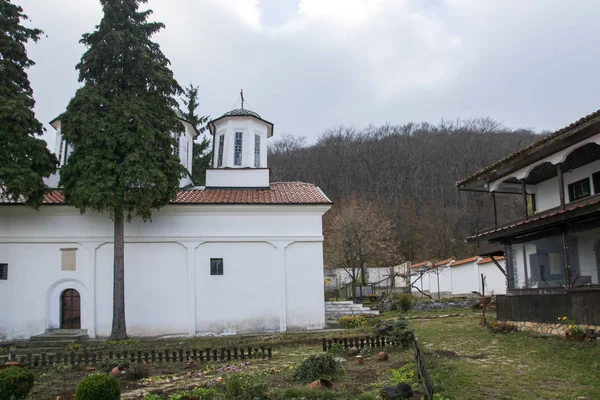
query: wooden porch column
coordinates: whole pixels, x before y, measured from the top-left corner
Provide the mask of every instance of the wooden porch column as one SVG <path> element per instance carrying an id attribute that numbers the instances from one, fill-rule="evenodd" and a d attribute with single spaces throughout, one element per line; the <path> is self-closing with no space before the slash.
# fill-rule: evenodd
<path id="1" fill-rule="evenodd" d="M 561 164 L 557 164 L 557 170 L 558 180 L 559 192 L 561 210 L 565 208 L 564 187 L 563 171 L 562 170 Z"/>
<path id="2" fill-rule="evenodd" d="M 566 225 L 562 225 L 561 230 L 562 232 L 563 252 L 565 267 L 565 276 L 566 282 L 565 282 L 567 287 L 571 287 L 571 272 L 569 262 L 569 254 L 568 239 L 567 234 Z"/>
<path id="3" fill-rule="evenodd" d="M 522 195 L 524 211 L 525 219 L 528 219 L 527 199 L 527 195 L 526 188 L 525 179 L 522 179 L 521 181 L 522 191 Z"/>
<path id="4" fill-rule="evenodd" d="M 493 205 L 494 213 L 494 229 L 497 229 L 498 224 L 497 215 L 497 208 L 496 197 L 495 192 L 492 192 Z"/>

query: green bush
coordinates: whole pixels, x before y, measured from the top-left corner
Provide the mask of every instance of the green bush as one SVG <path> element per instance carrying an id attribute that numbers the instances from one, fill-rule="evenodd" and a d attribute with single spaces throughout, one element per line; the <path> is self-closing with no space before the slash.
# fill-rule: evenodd
<path id="1" fill-rule="evenodd" d="M 356 399 L 357 400 L 377 400 L 379 397 L 375 394 L 367 392 L 359 395 Z"/>
<path id="2" fill-rule="evenodd" d="M 413 363 L 406 364 L 398 369 L 391 369 L 392 377 L 392 384 L 397 385 L 400 383 L 404 383 L 409 385 L 412 387 L 416 386 L 418 382 L 417 376 L 415 372 L 416 370 L 416 365 Z"/>
<path id="3" fill-rule="evenodd" d="M 33 387 L 34 381 L 34 375 L 31 371 L 18 367 L 11 367 L 4 370 L 0 371 L 0 400 L 9 400 L 13 399 L 17 400 L 24 399 Z"/>
<path id="4" fill-rule="evenodd" d="M 294 400 L 298 399 L 313 400 L 332 400 L 345 399 L 346 397 L 342 394 L 338 392 L 334 392 L 329 390 L 316 390 L 308 388 L 302 387 L 293 387 L 284 389 L 274 394 L 274 399 L 279 400 Z"/>
<path id="5" fill-rule="evenodd" d="M 127 377 L 131 380 L 138 380 L 149 377 L 150 373 L 148 365 L 145 363 L 141 363 L 143 364 L 135 364 L 130 368 L 127 371 Z"/>
<path id="6" fill-rule="evenodd" d="M 155 394 L 149 394 L 145 396 L 144 396 L 142 400 L 161 400 L 163 399 L 159 396 Z"/>
<path id="7" fill-rule="evenodd" d="M 96 375 L 85 376 L 79 383 L 75 395 L 75 400 L 120 400 L 120 388 L 119 383 L 115 378 L 108 375 L 100 374 L 94 374 Z"/>
<path id="8" fill-rule="evenodd" d="M 400 320 L 391 325 L 391 329 L 387 335 L 389 342 L 396 346 L 404 348 L 411 346 L 415 338 L 414 331 L 408 328 L 408 323 L 404 320 Z"/>
<path id="9" fill-rule="evenodd" d="M 224 379 L 224 384 L 226 397 L 234 399 L 247 400 L 253 400 L 257 398 L 261 398 L 265 395 L 267 387 L 266 383 L 263 377 L 259 375 L 248 374 L 244 373 L 235 373 Z"/>
<path id="10" fill-rule="evenodd" d="M 412 296 L 409 294 L 403 294 L 399 299 L 399 305 L 401 309 L 402 312 L 407 312 L 411 310 L 412 306 Z"/>
<path id="11" fill-rule="evenodd" d="M 175 393 L 168 397 L 168 400 L 215 400 L 223 398 L 218 396 L 216 388 L 196 388 L 190 391 L 183 391 Z M 149 400 L 161 400 L 158 396 L 156 399 L 153 398 Z M 143 399 L 146 400 L 146 398 Z"/>
<path id="12" fill-rule="evenodd" d="M 353 315 L 351 316 L 343 316 L 338 319 L 338 321 L 345 329 L 349 329 L 356 328 L 367 325 L 368 321 L 365 316 L 361 315 Z"/>
<path id="13" fill-rule="evenodd" d="M 343 374 L 343 370 L 335 360 L 331 354 L 322 354 L 318 355 L 314 355 L 309 357 L 299 365 L 294 375 L 294 380 L 300 382 L 309 383 L 321 378 L 335 379 Z"/>

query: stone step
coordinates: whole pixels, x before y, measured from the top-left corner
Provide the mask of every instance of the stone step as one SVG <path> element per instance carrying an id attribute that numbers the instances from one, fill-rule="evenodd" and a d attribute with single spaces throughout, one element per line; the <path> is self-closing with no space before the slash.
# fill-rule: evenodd
<path id="1" fill-rule="evenodd" d="M 370 311 L 352 312 L 337 312 L 327 313 L 325 314 L 327 319 L 331 316 L 353 315 L 363 315 L 368 314 L 375 315 L 379 315 L 379 311 L 377 310 L 368 310 Z"/>
<path id="2" fill-rule="evenodd" d="M 34 349 L 43 348 L 64 348 L 74 343 L 80 343 L 76 340 L 37 340 L 35 341 L 31 341 L 26 344 L 26 348 L 36 348 Z"/>
<path id="3" fill-rule="evenodd" d="M 354 304 L 353 301 L 327 301 L 326 300 L 325 305 L 341 305 Z"/>

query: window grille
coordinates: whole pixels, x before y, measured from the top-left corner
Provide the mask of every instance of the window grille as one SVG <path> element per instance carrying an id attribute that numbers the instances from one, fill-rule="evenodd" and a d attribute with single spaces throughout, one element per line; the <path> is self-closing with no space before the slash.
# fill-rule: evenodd
<path id="1" fill-rule="evenodd" d="M 260 166 L 260 135 L 256 134 L 255 135 L 255 139 L 254 158 L 254 164 L 255 168 L 259 168 Z"/>
<path id="2" fill-rule="evenodd" d="M 236 132 L 235 135 L 234 159 L 234 165 L 239 166 L 241 166 L 242 162 L 242 132 Z"/>
<path id="3" fill-rule="evenodd" d="M 223 259 L 221 258 L 211 258 L 210 261 L 210 274 L 213 275 L 223 275 Z"/>

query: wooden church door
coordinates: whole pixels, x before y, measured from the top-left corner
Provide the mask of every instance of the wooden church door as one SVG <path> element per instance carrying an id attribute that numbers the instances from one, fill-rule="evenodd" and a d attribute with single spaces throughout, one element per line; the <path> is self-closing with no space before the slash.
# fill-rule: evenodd
<path id="1" fill-rule="evenodd" d="M 66 289 L 61 295 L 61 329 L 81 329 L 81 321 L 80 317 L 81 313 L 81 308 L 80 295 L 78 291 L 73 289 Z"/>

